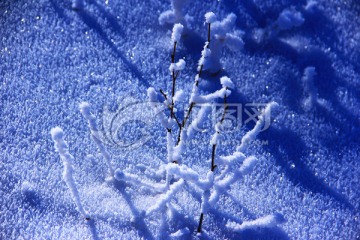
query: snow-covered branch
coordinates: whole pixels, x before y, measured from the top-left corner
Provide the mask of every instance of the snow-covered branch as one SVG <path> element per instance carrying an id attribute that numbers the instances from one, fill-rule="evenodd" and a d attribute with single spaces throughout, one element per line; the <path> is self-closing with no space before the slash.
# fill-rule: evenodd
<path id="1" fill-rule="evenodd" d="M 88 121 L 88 125 L 90 129 L 91 135 L 91 137 L 97 146 L 105 160 L 108 167 L 108 171 L 109 171 L 111 177 L 113 177 L 114 173 L 114 171 L 111 164 L 111 157 L 109 153 L 107 151 L 99 136 L 98 135 L 99 133 L 95 118 L 91 112 L 90 105 L 90 104 L 86 102 L 82 102 L 79 106 L 81 112 L 84 118 Z"/>
<path id="2" fill-rule="evenodd" d="M 73 166 L 72 166 L 74 158 L 69 152 L 67 143 L 64 139 L 64 135 L 63 131 L 60 127 L 56 127 L 51 129 L 51 135 L 54 142 L 56 151 L 58 152 L 64 165 L 63 178 L 71 193 L 73 199 L 75 203 L 78 210 L 83 217 L 88 220 L 90 218 L 86 211 L 84 209 L 81 200 L 80 195 L 77 188 L 76 183 L 73 177 Z"/>

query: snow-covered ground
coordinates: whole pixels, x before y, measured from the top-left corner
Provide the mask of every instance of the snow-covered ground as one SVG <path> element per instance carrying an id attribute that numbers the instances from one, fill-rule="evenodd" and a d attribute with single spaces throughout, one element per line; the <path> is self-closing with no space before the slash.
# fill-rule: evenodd
<path id="1" fill-rule="evenodd" d="M 312 1 L 238 0 L 185 1 L 182 7 L 175 3 L 174 12 L 169 1 L 151 0 L 87 0 L 82 9 L 74 10 L 70 0 L 4 1 L 0 5 L 0 239 L 282 239 L 360 239 L 360 80 L 360 3 L 355 0 Z M 221 176 L 227 163 L 220 157 L 232 154 L 241 143 L 243 136 L 256 126 L 256 108 L 271 102 L 278 104 L 264 120 L 263 129 L 247 147 L 239 147 L 244 158 L 254 156 L 258 162 L 247 175 L 236 175 L 229 189 L 206 208 L 202 199 L 216 190 L 211 183 L 210 171 L 212 151 L 211 139 L 215 131 L 211 119 L 215 112 L 210 111 L 192 140 L 188 141 L 179 164 L 171 163 L 167 131 L 156 118 L 163 113 L 170 117 L 170 110 L 154 113 L 148 98 L 148 89 L 153 86 L 160 102 L 164 99 L 159 89 L 171 96 L 172 82 L 169 69 L 173 47 L 171 36 L 174 19 L 186 26 L 176 48 L 175 62 L 183 58 L 187 64 L 176 79 L 176 90 L 184 90 L 184 100 L 175 103 L 175 115 L 182 120 L 185 116 L 199 61 L 207 36 L 204 14 L 213 11 L 218 20 L 227 20 L 213 25 L 214 34 L 210 46 L 213 51 L 207 70 L 202 73 L 199 85 L 201 95 L 221 89 L 220 78 L 227 75 L 235 86 L 227 100 L 237 123 L 241 125 L 238 129 L 221 133 L 223 137 L 216 148 L 214 178 Z M 88 124 L 90 114 L 84 114 L 87 101 L 99 131 L 90 131 Z M 239 169 L 246 169 L 247 160 L 240 160 L 224 177 L 231 177 Z M 201 211 L 205 211 L 201 234 L 196 234 Z M 193 121 L 200 107 L 195 106 L 189 121 Z M 172 134 L 176 145 L 178 131 L 175 124 Z M 224 103 L 221 99 L 212 105 L 221 109 Z M 115 179 L 110 176 L 109 164 L 115 172 Z M 68 145 L 69 155 L 61 137 Z"/>

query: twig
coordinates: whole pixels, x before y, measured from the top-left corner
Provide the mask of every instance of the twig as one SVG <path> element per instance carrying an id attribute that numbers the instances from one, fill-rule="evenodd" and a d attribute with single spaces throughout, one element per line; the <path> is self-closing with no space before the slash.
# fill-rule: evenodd
<path id="1" fill-rule="evenodd" d="M 180 128 L 181 128 L 181 124 L 177 117 L 176 118 L 175 112 L 173 116 L 173 117 L 177 123 L 179 127 Z M 164 96 L 165 100 L 167 100 L 168 99 L 166 93 L 161 89 L 159 90 L 162 95 Z M 171 110 L 171 106 L 169 105 L 166 106 Z"/>
<path id="2" fill-rule="evenodd" d="M 202 231 L 202 226 L 203 222 L 204 214 L 205 213 L 201 212 L 198 226 L 197 231 L 199 233 L 203 232 Z M 195 102 L 192 102 L 187 113 L 186 117 L 183 122 L 183 126 L 185 126 L 186 122 L 189 117 L 192 110 L 195 104 Z M 202 73 L 204 65 L 204 63 L 202 63 L 199 70 L 198 75 L 196 78 L 195 86 L 198 87 L 200 77 Z M 212 154 L 212 160 L 211 171 L 213 172 L 216 166 L 215 166 L 214 162 L 216 145 L 213 145 Z M 208 23 L 208 35 L 207 48 L 209 48 L 211 37 L 210 36 L 211 23 Z"/>
<path id="3" fill-rule="evenodd" d="M 171 102 L 170 113 L 170 117 L 173 118 L 174 116 L 174 101 L 175 89 L 176 79 L 178 75 L 178 71 L 177 73 L 175 73 L 175 69 L 173 67 L 172 72 L 172 95 Z M 175 55 L 177 43 L 176 40 L 174 43 L 173 52 L 171 56 L 171 63 L 174 64 L 175 64 Z"/>

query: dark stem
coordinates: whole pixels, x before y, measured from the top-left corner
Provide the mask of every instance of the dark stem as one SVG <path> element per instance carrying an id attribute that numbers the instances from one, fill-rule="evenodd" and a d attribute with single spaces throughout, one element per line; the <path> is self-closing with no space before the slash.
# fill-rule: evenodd
<path id="1" fill-rule="evenodd" d="M 195 104 L 195 102 L 192 102 L 190 105 L 190 106 L 185 117 L 182 122 L 182 127 L 185 127 L 187 121 L 193 108 Z"/>
<path id="2" fill-rule="evenodd" d="M 160 88 L 160 93 L 164 96 L 165 100 L 167 100 L 167 96 L 165 92 L 161 89 Z"/>
<path id="3" fill-rule="evenodd" d="M 175 74 L 175 70 L 173 68 L 172 73 L 172 95 L 170 113 L 171 118 L 175 117 L 174 116 L 174 101 L 175 87 L 176 79 L 179 73 Z M 175 55 L 177 43 L 176 40 L 174 43 L 173 52 L 171 56 L 171 63 L 174 64 L 175 64 Z"/>
<path id="4" fill-rule="evenodd" d="M 211 166 L 211 170 L 213 173 L 214 169 L 218 166 L 216 165 L 215 164 L 215 158 L 216 148 L 216 144 L 213 144 L 212 149 Z M 226 115 L 228 107 L 227 102 L 227 97 L 225 92 L 224 101 L 224 111 L 220 120 L 220 125 L 224 122 Z M 215 133 L 218 134 L 220 134 L 220 132 Z M 227 90 L 227 87 L 224 89 Z"/>
<path id="5" fill-rule="evenodd" d="M 180 143 L 181 139 L 182 126 L 180 123 L 179 128 L 177 143 L 176 145 L 178 145 Z"/>
<path id="6" fill-rule="evenodd" d="M 192 110 L 195 104 L 195 102 L 191 102 L 186 115 L 181 124 L 182 128 L 180 128 L 180 132 L 185 126 L 187 121 L 190 116 Z M 204 65 L 203 63 L 201 66 L 200 64 L 200 68 L 197 75 L 195 85 L 197 88 L 199 84 L 199 80 L 202 74 Z M 210 40 L 211 39 L 210 30 L 211 24 L 209 24 L 208 27 L 208 39 L 207 48 L 209 48 Z M 181 140 L 178 140 L 178 144 L 180 141 Z M 182 133 L 179 133 L 179 137 L 180 135 Z"/>
<path id="7" fill-rule="evenodd" d="M 213 145 L 212 154 L 212 160 L 211 171 L 214 171 L 215 167 L 216 169 L 215 160 L 215 155 L 216 145 Z M 202 232 L 202 226 L 204 215 L 204 213 L 201 213 L 197 230 L 198 234 Z M 192 102 L 187 113 L 186 117 L 183 121 L 183 126 L 185 126 L 186 122 L 190 115 L 192 109 L 195 104 L 196 103 Z M 203 70 L 204 65 L 203 63 L 200 67 L 195 85 L 198 88 L 199 80 Z M 211 25 L 209 22 L 208 27 L 208 43 L 207 48 L 210 48 L 210 33 Z M 225 98 L 226 100 L 226 96 L 225 94 Z M 222 117 L 225 118 L 225 117 L 226 116 Z"/>
<path id="8" fill-rule="evenodd" d="M 222 124 L 225 119 L 225 118 L 227 111 L 228 107 L 227 102 L 227 97 L 225 92 L 224 101 L 224 111 L 222 117 L 220 121 L 220 124 Z M 227 86 L 225 89 L 228 90 Z"/>
<path id="9" fill-rule="evenodd" d="M 208 42 L 210 45 L 210 37 L 211 39 L 210 35 L 211 29 L 211 25 L 209 22 L 208 27 Z M 209 49 L 209 44 L 208 47 Z"/>
<path id="10" fill-rule="evenodd" d="M 215 162 L 215 155 L 216 149 L 216 145 L 215 143 L 212 147 L 212 151 L 211 166 L 211 171 L 213 172 L 216 167 Z"/>
<path id="11" fill-rule="evenodd" d="M 199 221 L 199 224 L 197 230 L 198 233 L 201 233 L 202 229 L 202 226 L 204 214 L 202 213 L 201 213 Z"/>

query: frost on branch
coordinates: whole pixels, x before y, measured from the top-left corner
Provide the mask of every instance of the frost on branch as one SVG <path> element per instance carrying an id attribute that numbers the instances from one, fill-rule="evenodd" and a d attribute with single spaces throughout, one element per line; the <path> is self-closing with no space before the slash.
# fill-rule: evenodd
<path id="1" fill-rule="evenodd" d="M 160 122 L 164 128 L 169 129 L 170 129 L 173 124 L 173 122 L 172 120 L 167 118 L 164 112 L 160 110 L 161 108 L 161 106 L 157 98 L 157 94 L 154 88 L 153 87 L 149 87 L 151 88 L 148 88 L 147 93 L 151 106 L 154 110 L 156 112 L 158 112 L 157 117 L 158 117 Z"/>
<path id="2" fill-rule="evenodd" d="M 206 42 L 203 49 L 201 53 L 201 57 L 198 63 L 198 67 L 197 70 L 200 71 L 202 67 L 203 66 L 204 66 L 208 65 L 207 60 L 210 56 L 211 54 L 211 50 L 209 48 L 209 44 L 210 43 Z"/>
<path id="3" fill-rule="evenodd" d="M 235 86 L 231 80 L 231 79 L 225 76 L 224 78 L 223 76 L 220 80 L 221 85 L 226 88 L 233 89 L 235 88 Z"/>
<path id="4" fill-rule="evenodd" d="M 246 221 L 241 224 L 229 221 L 226 225 L 226 227 L 236 232 L 241 232 L 245 230 L 251 229 L 266 228 L 272 228 L 285 221 L 284 220 L 282 216 L 283 215 L 277 214 L 274 214 L 263 217 L 262 217 L 252 221 Z"/>
<path id="5" fill-rule="evenodd" d="M 181 59 L 176 63 L 171 63 L 170 67 L 169 68 L 170 72 L 176 71 L 180 71 L 185 69 L 186 63 L 183 59 Z"/>
<path id="6" fill-rule="evenodd" d="M 171 185 L 169 190 L 160 196 L 158 202 L 157 200 L 156 204 L 149 208 L 146 212 L 146 216 L 147 216 L 154 212 L 158 210 L 162 210 L 166 205 L 174 196 L 177 192 L 181 190 L 181 189 L 184 184 L 184 180 L 180 179 L 180 180 L 176 182 Z"/>
<path id="7" fill-rule="evenodd" d="M 210 23 L 210 24 L 215 22 L 216 20 L 216 15 L 212 12 L 207 12 L 205 15 L 205 19 L 206 23 Z"/>
<path id="8" fill-rule="evenodd" d="M 90 129 L 91 135 L 92 140 L 94 141 L 101 153 L 105 160 L 108 167 L 108 170 L 111 177 L 114 175 L 114 171 L 111 165 L 111 157 L 109 153 L 107 151 L 98 134 L 99 134 L 98 128 L 97 126 L 95 117 L 91 114 L 90 104 L 86 102 L 82 102 L 79 106 L 81 112 L 84 118 L 88 121 L 88 125 Z"/>
<path id="9" fill-rule="evenodd" d="M 77 209 L 80 213 L 85 219 L 89 219 L 89 216 L 83 207 L 79 193 L 77 188 L 76 183 L 73 177 L 73 168 L 72 166 L 74 158 L 69 152 L 67 143 L 64 140 L 64 135 L 63 131 L 60 127 L 56 127 L 51 129 L 51 135 L 54 142 L 56 151 L 58 152 L 62 161 L 64 166 L 63 177 L 63 178 L 71 193 L 73 199 L 76 205 Z"/>
<path id="10" fill-rule="evenodd" d="M 279 105 L 275 102 L 272 102 L 268 104 L 259 117 L 259 119 L 253 129 L 245 134 L 246 135 L 242 138 L 240 146 L 237 147 L 237 151 L 240 152 L 245 152 L 247 149 L 250 143 L 256 138 L 258 134 L 262 131 L 264 124 L 269 123 L 270 123 L 270 120 L 266 118 L 270 118 L 272 108 L 273 108 Z"/>
<path id="11" fill-rule="evenodd" d="M 184 235 L 188 235 L 190 234 L 190 230 L 188 228 L 185 228 L 181 229 L 171 234 L 170 233 L 170 237 L 174 238 L 178 238 L 180 239 L 184 237 Z"/>
<path id="12" fill-rule="evenodd" d="M 207 24 L 211 24 L 211 37 L 210 48 L 212 53 L 208 62 L 205 66 L 205 69 L 211 71 L 209 72 L 215 73 L 219 71 L 222 67 L 220 61 L 221 56 L 222 52 L 222 48 L 225 46 L 229 48 L 234 51 L 242 50 L 244 43 L 241 38 L 243 33 L 238 30 L 234 30 L 235 25 L 237 17 L 234 13 L 228 15 L 221 21 L 215 21 L 216 19 L 215 15 L 208 13 L 205 16 Z"/>
<path id="13" fill-rule="evenodd" d="M 176 24 L 175 24 L 173 28 L 172 33 L 171 39 L 173 43 L 175 42 L 179 42 L 180 39 L 184 28 L 182 24 L 178 23 Z"/>

